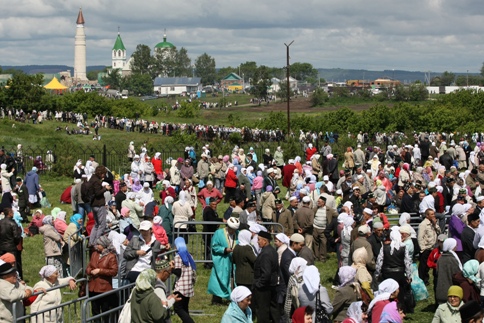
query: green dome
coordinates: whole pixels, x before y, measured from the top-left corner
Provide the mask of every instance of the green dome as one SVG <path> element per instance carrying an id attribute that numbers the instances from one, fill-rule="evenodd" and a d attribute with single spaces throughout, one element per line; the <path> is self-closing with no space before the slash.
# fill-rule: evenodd
<path id="1" fill-rule="evenodd" d="M 115 43 L 113 47 L 113 50 L 126 50 L 120 35 L 119 32 Z"/>
<path id="2" fill-rule="evenodd" d="M 170 48 L 175 48 L 175 46 L 171 43 L 166 41 L 166 34 L 163 39 L 163 42 L 161 42 L 155 45 L 155 48 L 161 48 L 159 49 Z"/>

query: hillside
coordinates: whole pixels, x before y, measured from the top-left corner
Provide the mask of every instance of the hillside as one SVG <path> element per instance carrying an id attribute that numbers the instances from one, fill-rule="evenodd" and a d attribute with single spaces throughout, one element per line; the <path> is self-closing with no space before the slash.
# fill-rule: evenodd
<path id="1" fill-rule="evenodd" d="M 1 65 L 2 70 L 10 70 L 8 69 L 20 70 L 27 74 L 35 74 L 39 73 L 54 74 L 59 72 L 68 70 L 72 71 L 75 69 L 71 66 L 61 65 L 35 65 L 15 66 Z M 87 72 L 95 70 L 104 70 L 105 66 L 100 65 L 98 66 L 87 66 L 86 68 Z"/>

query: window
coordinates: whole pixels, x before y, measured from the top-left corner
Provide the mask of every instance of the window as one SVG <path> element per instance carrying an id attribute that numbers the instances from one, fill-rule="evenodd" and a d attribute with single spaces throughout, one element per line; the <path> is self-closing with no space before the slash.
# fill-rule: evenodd
<path id="1" fill-rule="evenodd" d="M 170 91 L 175 91 L 175 87 L 170 87 Z"/>
<path id="2" fill-rule="evenodd" d="M 116 67 L 116 63 L 115 61 L 113 66 Z"/>

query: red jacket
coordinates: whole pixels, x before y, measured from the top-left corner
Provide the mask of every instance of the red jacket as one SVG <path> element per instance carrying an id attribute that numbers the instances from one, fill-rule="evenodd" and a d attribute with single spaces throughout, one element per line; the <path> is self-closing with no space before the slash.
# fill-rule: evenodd
<path id="1" fill-rule="evenodd" d="M 237 186 L 237 177 L 235 173 L 232 169 L 229 169 L 226 175 L 225 182 L 225 187 L 230 188 L 236 188 Z"/>
<path id="2" fill-rule="evenodd" d="M 157 224 L 153 224 L 152 231 L 153 229 L 153 233 L 155 236 L 156 240 L 160 242 L 161 245 L 167 245 L 168 243 L 168 237 L 165 230 L 162 225 Z"/>
<path id="3" fill-rule="evenodd" d="M 167 196 L 169 196 L 173 197 L 174 200 L 176 200 L 176 193 L 174 188 L 172 187 L 170 187 L 164 190 L 160 191 L 159 195 L 161 199 L 161 203 L 164 204 L 164 201 Z"/>
<path id="4" fill-rule="evenodd" d="M 152 165 L 153 163 L 154 169 L 156 174 L 161 174 L 162 172 L 162 161 L 159 159 L 155 159 L 154 156 L 151 160 Z"/>
<path id="5" fill-rule="evenodd" d="M 314 146 L 313 148 L 307 148 L 306 151 L 306 161 L 310 161 L 312 156 L 317 152 L 317 150 Z"/>
<path id="6" fill-rule="evenodd" d="M 296 168 L 297 167 L 293 164 L 288 164 L 284 166 L 282 170 L 283 180 L 282 184 L 284 187 L 289 188 L 294 171 Z"/>

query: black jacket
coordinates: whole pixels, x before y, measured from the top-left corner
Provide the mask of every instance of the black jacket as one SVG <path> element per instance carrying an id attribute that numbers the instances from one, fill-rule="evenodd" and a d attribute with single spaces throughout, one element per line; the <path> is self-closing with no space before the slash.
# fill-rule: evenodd
<path id="1" fill-rule="evenodd" d="M 289 267 L 292 260 L 296 257 L 294 253 L 288 248 L 282 253 L 280 265 L 281 273 L 282 278 L 285 283 L 286 287 L 291 274 L 289 272 Z"/>
<path id="2" fill-rule="evenodd" d="M 116 207 L 119 213 L 120 211 L 121 213 L 122 203 L 127 198 L 125 193 L 121 191 L 119 191 L 115 196 Z"/>
<path id="3" fill-rule="evenodd" d="M 21 230 L 13 219 L 6 217 L 0 221 L 0 252 L 4 253 L 9 252 L 17 252 L 17 246 L 21 240 Z"/>
<path id="4" fill-rule="evenodd" d="M 279 265 L 278 264 L 278 256 L 276 251 L 270 244 L 262 248 L 255 262 L 254 267 L 254 287 L 259 290 L 264 288 L 277 286 L 278 280 Z"/>
<path id="5" fill-rule="evenodd" d="M 462 255 L 462 259 L 461 259 L 463 264 L 469 260 L 474 259 L 474 257 L 476 250 L 473 245 L 473 241 L 475 236 L 475 231 L 469 227 L 467 225 L 463 230 L 461 234 L 461 239 L 463 250 Z"/>
<path id="6" fill-rule="evenodd" d="M 203 213 L 203 221 L 209 221 L 213 222 L 214 221 L 219 222 L 223 222 L 222 218 L 219 218 L 217 212 L 210 207 L 208 206 L 204 208 Z M 203 231 L 206 232 L 214 232 L 218 229 L 219 225 L 208 224 L 204 224 L 203 227 Z"/>
<path id="7" fill-rule="evenodd" d="M 106 188 L 102 186 L 102 182 L 100 178 L 95 174 L 93 174 L 90 179 L 89 182 L 91 185 L 94 193 L 94 197 L 91 203 L 92 208 L 93 207 L 102 207 L 106 205 L 104 194 L 106 192 Z"/>

